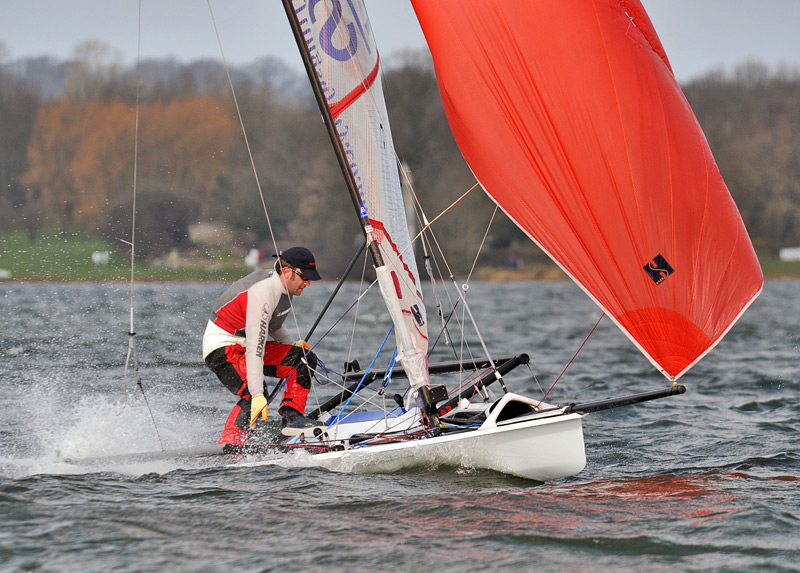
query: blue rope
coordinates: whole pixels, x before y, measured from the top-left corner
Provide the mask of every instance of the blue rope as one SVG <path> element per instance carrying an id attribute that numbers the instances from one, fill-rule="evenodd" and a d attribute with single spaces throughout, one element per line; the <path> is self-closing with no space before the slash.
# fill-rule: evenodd
<path id="1" fill-rule="evenodd" d="M 353 397 L 359 390 L 366 377 L 377 359 L 378 356 L 385 345 L 390 335 L 394 328 L 394 324 L 392 324 L 389 329 L 384 339 L 372 360 L 369 366 L 364 373 L 358 384 L 354 390 L 340 410 L 340 412 L 344 412 Z M 349 413 L 344 419 L 340 419 L 339 423 L 351 415 Z"/>
<path id="2" fill-rule="evenodd" d="M 382 388 L 386 388 L 391 380 L 394 368 L 395 368 L 397 359 L 397 348 L 396 344 L 394 350 L 389 362 L 386 373 L 385 372 Z"/>

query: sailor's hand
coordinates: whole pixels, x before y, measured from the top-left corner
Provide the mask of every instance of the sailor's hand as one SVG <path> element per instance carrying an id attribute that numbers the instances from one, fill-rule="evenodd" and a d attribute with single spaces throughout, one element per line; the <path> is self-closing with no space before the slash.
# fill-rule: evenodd
<path id="1" fill-rule="evenodd" d="M 253 397 L 251 401 L 250 418 L 250 428 L 255 428 L 257 419 L 260 413 L 263 421 L 267 419 L 267 399 L 262 395 Z"/>
<path id="2" fill-rule="evenodd" d="M 302 340 L 297 340 L 299 341 L 294 342 L 294 346 L 296 346 L 304 349 L 305 350 L 310 350 L 310 346 L 309 345 L 306 341 Z"/>

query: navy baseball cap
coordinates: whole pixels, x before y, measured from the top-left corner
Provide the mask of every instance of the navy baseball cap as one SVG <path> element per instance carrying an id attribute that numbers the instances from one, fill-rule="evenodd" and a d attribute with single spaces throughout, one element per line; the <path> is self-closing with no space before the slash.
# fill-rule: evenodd
<path id="1" fill-rule="evenodd" d="M 321 277 L 317 271 L 314 257 L 310 250 L 303 247 L 293 247 L 283 251 L 280 255 L 280 259 L 290 266 L 294 267 L 302 272 L 305 277 L 309 280 L 320 280 Z"/>

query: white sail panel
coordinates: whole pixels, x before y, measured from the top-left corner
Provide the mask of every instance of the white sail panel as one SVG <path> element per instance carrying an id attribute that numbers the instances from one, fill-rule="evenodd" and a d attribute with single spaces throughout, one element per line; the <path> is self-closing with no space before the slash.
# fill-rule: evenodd
<path id="1" fill-rule="evenodd" d="M 427 324 L 418 271 L 409 234 L 399 177 L 380 77 L 380 58 L 365 8 L 362 0 L 338 2 L 295 0 L 293 4 L 314 69 L 320 82 L 359 194 L 362 206 L 370 220 L 373 233 L 383 259 L 383 266 L 377 269 L 382 293 L 394 323 L 399 354 L 414 388 L 428 383 L 427 368 Z"/>

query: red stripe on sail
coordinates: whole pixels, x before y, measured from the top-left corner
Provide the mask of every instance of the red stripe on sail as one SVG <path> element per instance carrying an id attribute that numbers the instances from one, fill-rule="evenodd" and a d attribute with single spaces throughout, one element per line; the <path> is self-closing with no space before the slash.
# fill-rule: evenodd
<path id="1" fill-rule="evenodd" d="M 373 228 L 385 236 L 394 253 L 396 253 L 402 264 L 405 271 L 412 283 L 416 286 L 416 279 L 414 274 L 406 262 L 399 250 L 397 245 L 396 245 L 382 222 L 373 218 L 370 222 Z M 422 295 L 417 291 L 418 298 L 422 299 Z"/>
<path id="2" fill-rule="evenodd" d="M 378 57 L 373 69 L 367 77 L 354 89 L 341 100 L 330 106 L 331 114 L 334 120 L 351 105 L 355 101 L 359 98 L 374 84 L 378 74 L 380 63 L 380 58 Z"/>

